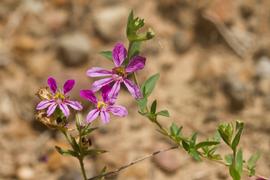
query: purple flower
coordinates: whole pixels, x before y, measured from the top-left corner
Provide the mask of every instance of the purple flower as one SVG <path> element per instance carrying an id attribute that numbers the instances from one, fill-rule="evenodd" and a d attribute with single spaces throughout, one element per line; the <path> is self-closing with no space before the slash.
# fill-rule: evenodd
<path id="1" fill-rule="evenodd" d="M 46 99 L 41 101 L 37 106 L 36 109 L 38 110 L 42 110 L 48 108 L 47 111 L 47 115 L 48 117 L 52 115 L 57 107 L 61 108 L 60 109 L 67 118 L 70 114 L 70 111 L 68 107 L 69 106 L 74 109 L 80 111 L 78 110 L 82 110 L 83 107 L 82 106 L 78 101 L 69 100 L 69 98 L 67 95 L 67 94 L 73 87 L 75 83 L 75 81 L 73 80 L 68 80 L 64 83 L 63 90 L 59 89 L 57 89 L 57 85 L 55 79 L 51 77 L 49 77 L 47 81 L 48 84 L 51 90 L 51 92 L 52 94 L 50 99 Z"/>
<path id="2" fill-rule="evenodd" d="M 102 95 L 102 101 L 99 101 L 92 90 L 81 90 L 80 92 L 80 96 L 88 100 L 94 104 L 95 106 L 95 108 L 89 112 L 86 119 L 87 123 L 91 123 L 93 121 L 99 116 L 100 116 L 103 123 L 105 124 L 109 122 L 110 120 L 110 113 L 111 113 L 116 116 L 123 117 L 127 115 L 128 113 L 125 107 L 119 105 L 115 105 L 115 97 L 110 97 L 109 94 L 110 90 L 111 92 L 111 87 L 107 86 L 105 86 L 101 89 Z"/>
<path id="3" fill-rule="evenodd" d="M 92 86 L 92 90 L 95 92 L 102 88 L 104 86 L 114 82 L 112 89 L 108 96 L 112 97 L 115 96 L 120 91 L 120 87 L 123 82 L 133 97 L 137 99 L 142 97 L 139 87 L 132 81 L 128 79 L 128 75 L 144 68 L 146 59 L 143 57 L 139 56 L 135 56 L 132 58 L 127 66 L 123 66 L 123 63 L 127 56 L 127 51 L 123 44 L 119 43 L 117 43 L 114 48 L 112 53 L 113 59 L 115 66 L 112 70 L 108 70 L 103 68 L 98 67 L 94 67 L 90 69 L 87 71 L 87 75 L 91 77 L 106 77 L 106 78 L 95 81 Z"/>

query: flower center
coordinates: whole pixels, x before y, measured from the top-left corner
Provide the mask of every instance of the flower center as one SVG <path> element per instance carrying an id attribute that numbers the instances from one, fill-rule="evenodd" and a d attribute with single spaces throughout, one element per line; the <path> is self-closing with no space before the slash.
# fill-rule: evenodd
<path id="1" fill-rule="evenodd" d="M 126 77 L 127 75 L 127 74 L 124 67 L 115 67 L 114 69 L 113 67 L 113 71 L 112 69 L 113 73 L 114 73 L 122 77 Z"/>
<path id="2" fill-rule="evenodd" d="M 102 101 L 98 101 L 97 106 L 98 109 L 106 108 L 107 104 Z"/>
<path id="3" fill-rule="evenodd" d="M 56 94 L 54 96 L 55 100 L 56 99 L 64 100 L 66 98 L 64 94 L 60 92 L 56 92 Z"/>

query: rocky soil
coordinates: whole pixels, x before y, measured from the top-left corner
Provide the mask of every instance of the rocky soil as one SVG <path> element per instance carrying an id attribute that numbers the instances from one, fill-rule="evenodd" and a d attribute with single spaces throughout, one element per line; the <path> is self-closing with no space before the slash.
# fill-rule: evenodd
<path id="1" fill-rule="evenodd" d="M 160 107 L 169 109 L 172 118 L 160 120 L 167 127 L 173 121 L 184 126 L 184 133 L 189 134 L 197 130 L 202 139 L 215 133 L 215 129 L 219 123 L 239 119 L 245 122 L 246 126 L 241 144 L 247 157 L 258 149 L 262 154 L 257 169 L 258 173 L 270 177 L 270 97 L 270 0 L 204 0 L 200 1 L 192 0 L 139 0 L 135 1 L 129 0 L 48 0 L 0 0 L 0 146 L 0 180 L 76 180 L 81 178 L 78 162 L 68 157 L 62 157 L 55 152 L 54 145 L 67 146 L 61 135 L 48 129 L 34 119 L 34 112 L 38 99 L 34 96 L 38 88 L 45 85 L 48 76 L 54 76 L 62 83 L 69 78 L 76 78 L 77 84 L 72 96 L 79 99 L 78 93 L 80 89 L 88 88 L 92 80 L 85 76 L 86 70 L 92 66 L 111 67 L 111 63 L 97 53 L 102 50 L 108 50 L 118 41 L 125 41 L 125 25 L 128 14 L 132 8 L 138 16 L 145 18 L 146 26 L 152 27 L 156 33 L 156 38 L 144 44 L 142 54 L 147 57 L 147 66 L 138 76 L 141 83 L 151 74 L 161 72 L 161 78 L 152 98 L 158 98 Z M 105 165 L 111 170 L 154 151 L 168 147 L 170 143 L 156 132 L 155 127 L 135 112 L 136 105 L 128 93 L 124 92 L 121 96 L 119 104 L 125 104 L 129 109 L 129 117 L 121 119 L 113 119 L 110 124 L 104 126 L 98 122 L 94 122 L 102 127 L 92 137 L 94 145 L 110 151 L 96 159 L 87 158 L 86 165 L 88 177 L 95 176 Z M 170 151 L 129 168 L 111 179 L 128 180 L 226 180 L 230 179 L 222 166 L 209 162 L 196 163 L 183 151 Z M 221 153 L 227 153 L 227 149 L 221 148 Z"/>

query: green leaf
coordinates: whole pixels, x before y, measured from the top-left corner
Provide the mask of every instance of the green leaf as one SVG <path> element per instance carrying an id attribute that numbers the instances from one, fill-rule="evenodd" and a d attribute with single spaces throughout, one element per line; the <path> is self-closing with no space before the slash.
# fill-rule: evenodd
<path id="1" fill-rule="evenodd" d="M 155 114 L 156 113 L 157 101 L 158 100 L 154 100 L 151 106 L 151 114 Z"/>
<path id="2" fill-rule="evenodd" d="M 144 98 L 138 99 L 137 102 L 138 105 L 141 113 L 144 113 L 147 106 L 147 99 L 145 96 Z"/>
<path id="3" fill-rule="evenodd" d="M 234 168 L 235 167 L 231 165 L 229 168 L 230 174 L 233 179 L 234 180 L 241 180 L 241 177 L 237 170 Z"/>
<path id="4" fill-rule="evenodd" d="M 97 128 L 99 127 L 93 127 L 93 128 L 88 125 L 84 127 L 81 133 L 81 136 L 85 136 L 89 134 L 95 130 L 99 129 Z"/>
<path id="5" fill-rule="evenodd" d="M 151 94 L 155 87 L 156 83 L 160 76 L 159 74 L 154 74 L 156 75 L 153 75 L 144 82 L 141 88 L 144 97 L 148 97 Z"/>
<path id="6" fill-rule="evenodd" d="M 189 150 L 189 154 L 197 161 L 200 161 L 201 160 L 200 155 L 196 149 L 192 148 Z"/>
<path id="7" fill-rule="evenodd" d="M 71 140 L 71 145 L 74 151 L 79 152 L 80 152 L 80 148 L 78 144 L 73 136 L 70 136 Z"/>
<path id="8" fill-rule="evenodd" d="M 236 157 L 236 163 L 235 168 L 239 174 L 241 176 L 243 169 L 243 153 L 241 149 L 237 152 Z"/>
<path id="9" fill-rule="evenodd" d="M 189 151 L 190 147 L 188 143 L 186 141 L 182 141 L 183 148 L 187 151 Z"/>
<path id="10" fill-rule="evenodd" d="M 227 155 L 225 157 L 226 164 L 229 166 L 232 165 L 233 161 L 233 155 L 231 154 Z"/>
<path id="11" fill-rule="evenodd" d="M 70 150 L 65 150 L 59 147 L 60 146 L 55 146 L 55 148 L 59 154 L 60 153 L 62 155 L 67 155 L 75 157 L 78 157 L 79 155 L 78 156 L 77 152 Z"/>
<path id="12" fill-rule="evenodd" d="M 170 132 L 173 137 L 176 137 L 180 135 L 180 132 L 182 128 L 183 127 L 179 128 L 175 123 L 171 123 L 173 124 L 170 126 Z"/>
<path id="13" fill-rule="evenodd" d="M 163 110 L 159 112 L 156 114 L 162 116 L 166 117 L 170 117 L 170 115 L 168 111 L 169 110 Z"/>
<path id="14" fill-rule="evenodd" d="M 133 57 L 139 54 L 140 53 L 140 49 L 141 43 L 140 41 L 136 41 L 131 43 L 130 44 L 130 45 L 128 57 L 129 60 Z"/>
<path id="15" fill-rule="evenodd" d="M 88 149 L 90 150 L 86 150 L 84 153 L 87 155 L 94 156 L 100 154 L 108 152 L 106 150 L 94 149 Z"/>
<path id="16" fill-rule="evenodd" d="M 220 143 L 217 141 L 206 141 L 198 143 L 195 147 L 197 149 L 207 146 L 212 146 L 217 145 Z"/>
<path id="17" fill-rule="evenodd" d="M 112 51 L 101 51 L 100 54 L 107 59 L 112 61 L 113 59 L 112 55 Z"/>
<path id="18" fill-rule="evenodd" d="M 256 165 L 257 162 L 260 157 L 260 153 L 258 152 L 257 152 L 254 154 L 248 159 L 247 164 L 247 168 L 249 172 L 249 176 L 254 176 L 256 171 L 255 169 Z"/>
<path id="19" fill-rule="evenodd" d="M 231 146 L 234 151 L 236 151 L 238 145 L 240 141 L 241 135 L 244 127 L 244 123 L 237 121 L 236 124 L 236 128 L 237 132 L 233 140 L 232 145 L 233 146 Z"/>
<path id="20" fill-rule="evenodd" d="M 197 133 L 195 133 L 197 132 L 193 133 L 191 138 L 190 147 L 195 147 L 197 138 Z"/>

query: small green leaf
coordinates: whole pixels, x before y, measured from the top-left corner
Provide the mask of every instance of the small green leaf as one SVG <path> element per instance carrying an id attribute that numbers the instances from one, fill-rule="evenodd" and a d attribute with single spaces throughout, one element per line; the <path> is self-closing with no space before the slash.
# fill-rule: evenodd
<path id="1" fill-rule="evenodd" d="M 71 145 L 74 151 L 79 152 L 80 152 L 80 148 L 78 144 L 73 136 L 70 136 L 71 140 Z"/>
<path id="2" fill-rule="evenodd" d="M 236 157 L 236 163 L 235 168 L 239 174 L 241 176 L 243 169 L 243 153 L 241 149 L 237 152 Z"/>
<path id="3" fill-rule="evenodd" d="M 197 138 L 197 133 L 195 132 L 194 134 L 193 132 L 190 143 L 190 147 L 195 147 Z"/>
<path id="4" fill-rule="evenodd" d="M 189 154 L 197 161 L 200 161 L 201 160 L 200 155 L 196 149 L 192 148 L 189 150 Z"/>
<path id="5" fill-rule="evenodd" d="M 145 96 L 144 98 L 138 99 L 137 102 L 138 105 L 141 113 L 144 113 L 147 106 L 147 99 Z"/>
<path id="6" fill-rule="evenodd" d="M 249 176 L 254 176 L 256 172 L 255 167 L 256 167 L 256 163 L 260 157 L 260 153 L 258 152 L 257 152 L 251 156 L 248 160 L 247 164 L 247 168 L 249 172 Z"/>
<path id="7" fill-rule="evenodd" d="M 151 114 L 155 114 L 156 113 L 157 101 L 158 100 L 154 100 L 151 106 Z"/>
<path id="8" fill-rule="evenodd" d="M 229 168 L 230 174 L 233 179 L 234 180 L 241 180 L 241 176 L 238 172 L 234 167 L 234 166 L 231 165 Z"/>
<path id="9" fill-rule="evenodd" d="M 217 145 L 220 143 L 217 141 L 206 141 L 198 143 L 195 147 L 197 149 L 207 146 L 212 146 Z"/>
<path id="10" fill-rule="evenodd" d="M 147 97 L 151 94 L 155 87 L 156 83 L 159 78 L 160 75 L 158 74 L 156 74 L 152 76 L 145 81 L 142 86 L 141 89 L 143 93 L 144 98 L 145 97 Z"/>
<path id="11" fill-rule="evenodd" d="M 112 61 L 113 59 L 112 55 L 112 51 L 101 51 L 100 54 L 107 59 Z"/>
<path id="12" fill-rule="evenodd" d="M 188 143 L 186 141 L 182 141 L 183 148 L 187 151 L 189 151 L 190 147 Z"/>
<path id="13" fill-rule="evenodd" d="M 236 151 L 236 149 L 240 141 L 241 135 L 244 127 L 244 123 L 238 122 L 237 120 L 236 125 L 236 129 L 237 131 L 232 143 L 232 146 L 231 146 L 234 151 Z"/>
<path id="14" fill-rule="evenodd" d="M 139 54 L 140 53 L 140 49 L 141 43 L 140 41 L 136 41 L 131 43 L 130 44 L 130 45 L 128 57 L 129 60 L 133 57 Z"/>
<path id="15" fill-rule="evenodd" d="M 78 156 L 77 152 L 70 150 L 65 150 L 59 147 L 60 146 L 55 146 L 55 148 L 59 154 L 60 153 L 62 155 L 67 155 L 75 157 L 79 157 Z"/>
<path id="16" fill-rule="evenodd" d="M 159 112 L 156 114 L 162 116 L 166 117 L 170 117 L 170 115 L 168 111 L 169 110 L 163 110 Z"/>
<path id="17" fill-rule="evenodd" d="M 106 150 L 94 149 L 88 149 L 90 150 L 86 150 L 84 153 L 87 155 L 94 156 L 100 154 L 108 152 Z"/>
<path id="18" fill-rule="evenodd" d="M 233 161 L 233 157 L 230 153 L 229 155 L 226 155 L 225 158 L 226 163 L 228 166 L 232 165 Z"/>
<path id="19" fill-rule="evenodd" d="M 180 128 L 174 123 L 172 123 L 172 125 L 170 127 L 170 132 L 173 137 L 174 137 L 178 136 L 180 132 Z"/>

